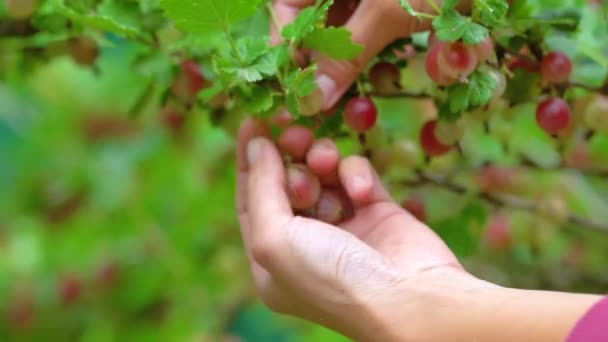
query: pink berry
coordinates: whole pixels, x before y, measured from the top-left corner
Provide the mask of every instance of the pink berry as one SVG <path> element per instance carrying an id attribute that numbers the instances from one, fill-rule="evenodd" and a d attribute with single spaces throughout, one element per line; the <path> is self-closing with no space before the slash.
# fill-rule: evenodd
<path id="1" fill-rule="evenodd" d="M 443 47 L 444 43 L 439 42 L 433 45 L 432 45 L 427 53 L 425 61 L 425 69 L 427 74 L 437 85 L 442 86 L 447 86 L 456 83 L 457 79 L 454 77 L 449 76 L 443 72 L 439 66 L 438 59 L 439 54 Z"/>
<path id="2" fill-rule="evenodd" d="M 427 155 L 432 156 L 437 156 L 445 154 L 451 150 L 451 146 L 444 145 L 440 142 L 435 133 L 437 121 L 428 121 L 422 128 L 420 134 L 420 143 Z"/>
<path id="3" fill-rule="evenodd" d="M 454 78 L 457 78 L 470 75 L 475 69 L 478 61 L 474 51 L 473 47 L 460 42 L 453 42 L 455 43 L 444 44 L 438 56 L 438 64 L 443 74 L 447 75 Z"/>
<path id="4" fill-rule="evenodd" d="M 348 101 L 345 108 L 344 115 L 345 123 L 352 129 L 357 132 L 362 133 L 374 127 L 378 116 L 377 109 L 373 101 L 368 97 L 357 97 Z"/>
<path id="5" fill-rule="evenodd" d="M 570 77 L 572 70 L 573 66 L 570 58 L 566 55 L 560 52 L 551 52 L 544 57 L 541 63 L 541 75 L 544 80 L 550 83 L 562 83 L 567 81 Z"/>
<path id="6" fill-rule="evenodd" d="M 571 114 L 568 104 L 563 99 L 555 97 L 550 97 L 541 102 L 538 107 L 536 113 L 536 120 L 540 127 L 549 134 L 557 134 L 569 126 Z"/>

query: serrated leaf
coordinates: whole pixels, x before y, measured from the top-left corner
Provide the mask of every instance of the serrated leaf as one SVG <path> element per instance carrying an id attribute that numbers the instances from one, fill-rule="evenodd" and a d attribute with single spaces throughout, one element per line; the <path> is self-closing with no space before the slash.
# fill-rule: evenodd
<path id="1" fill-rule="evenodd" d="M 262 74 L 258 68 L 254 64 L 249 66 L 237 67 L 230 67 L 224 68 L 224 71 L 228 73 L 233 75 L 237 80 L 248 82 L 256 82 L 262 80 L 263 78 Z"/>
<path id="2" fill-rule="evenodd" d="M 362 52 L 364 47 L 361 45 L 353 43 L 351 39 L 352 33 L 345 28 L 330 27 L 326 28 L 316 28 L 302 40 L 304 46 L 315 51 L 336 59 L 352 59 L 358 56 Z"/>
<path id="3" fill-rule="evenodd" d="M 504 18 L 507 13 L 509 6 L 506 0 L 474 0 L 473 7 L 473 16 L 477 21 L 483 25 L 488 26 L 493 26 L 497 24 Z"/>
<path id="4" fill-rule="evenodd" d="M 479 71 L 475 71 L 469 79 L 469 97 L 470 107 L 477 107 L 482 106 L 488 103 L 492 97 L 493 92 L 497 85 L 496 80 L 490 75 L 486 73 Z"/>
<path id="5" fill-rule="evenodd" d="M 449 10 L 433 20 L 433 27 L 435 31 L 436 35 L 439 40 L 446 41 L 455 41 L 461 38 L 466 30 L 469 22 L 466 18 L 454 10 Z"/>
<path id="6" fill-rule="evenodd" d="M 462 38 L 466 44 L 476 44 L 486 39 L 490 32 L 484 27 L 476 23 L 471 21 L 471 19 L 464 16 L 453 10 L 448 10 L 438 17 L 433 20 L 433 27 L 438 38 L 443 41 L 453 42 Z"/>
<path id="7" fill-rule="evenodd" d="M 230 25 L 245 19 L 255 14 L 257 10 L 260 0 L 223 0 L 219 1 L 215 0 L 161 0 L 161 6 L 168 17 L 172 20 L 179 29 L 189 33 L 200 34 L 206 34 L 218 31 L 227 30 Z"/>
<path id="8" fill-rule="evenodd" d="M 465 44 L 474 45 L 479 43 L 487 39 L 489 35 L 488 29 L 474 22 L 469 22 L 463 34 L 462 39 Z"/>
<path id="9" fill-rule="evenodd" d="M 110 17 L 104 16 L 93 16 L 81 14 L 66 6 L 59 2 L 53 2 L 52 6 L 58 13 L 74 22 L 89 28 L 115 33 L 130 39 L 137 39 L 146 41 L 150 40 L 149 36 L 146 34 L 133 27 L 121 24 Z"/>
<path id="10" fill-rule="evenodd" d="M 317 88 L 316 80 L 314 73 L 316 69 L 314 66 L 301 70 L 297 70 L 290 73 L 285 77 L 285 90 L 289 93 L 293 93 L 301 97 L 306 96 L 311 94 L 313 90 Z"/>
<path id="11" fill-rule="evenodd" d="M 284 81 L 285 89 L 285 95 L 286 105 L 290 113 L 297 115 L 301 112 L 301 99 L 306 96 L 310 95 L 317 87 L 316 81 L 314 73 L 316 69 L 314 66 L 303 70 L 297 70 L 287 74 Z"/>
<path id="12" fill-rule="evenodd" d="M 329 0 L 324 2 L 318 0 L 316 5 L 302 10 L 294 21 L 283 28 L 282 33 L 282 37 L 287 40 L 298 42 L 315 29 L 316 25 L 324 20 L 328 11 L 330 6 L 333 4 L 333 0 Z"/>
<path id="13" fill-rule="evenodd" d="M 256 114 L 266 111 L 272 107 L 274 102 L 271 89 L 267 87 L 260 86 L 253 88 L 249 97 L 244 103 L 244 108 L 249 111 Z"/>
<path id="14" fill-rule="evenodd" d="M 496 86 L 496 80 L 488 74 L 478 70 L 469 76 L 467 83 L 459 84 L 451 86 L 447 89 L 448 93 L 449 110 L 454 114 L 469 110 L 487 104 L 492 97 L 493 92 Z"/>
<path id="15" fill-rule="evenodd" d="M 269 38 L 266 36 L 248 36 L 238 40 L 236 44 L 236 48 L 238 52 L 239 56 L 243 64 L 250 64 L 252 63 L 261 56 L 267 53 L 269 49 L 267 42 Z"/>

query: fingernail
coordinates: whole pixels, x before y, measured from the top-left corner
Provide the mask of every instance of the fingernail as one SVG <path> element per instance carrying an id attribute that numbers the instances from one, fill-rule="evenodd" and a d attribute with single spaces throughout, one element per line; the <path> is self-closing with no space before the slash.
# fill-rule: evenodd
<path id="1" fill-rule="evenodd" d="M 261 147 L 261 141 L 257 138 L 255 138 L 250 141 L 247 146 L 247 158 L 249 165 L 253 165 L 256 161 L 259 155 Z"/>
<path id="2" fill-rule="evenodd" d="M 324 74 L 322 74 L 317 77 L 316 82 L 324 97 L 324 110 L 332 106 L 334 101 L 335 93 L 337 88 L 336 83 L 333 79 L 328 76 Z"/>

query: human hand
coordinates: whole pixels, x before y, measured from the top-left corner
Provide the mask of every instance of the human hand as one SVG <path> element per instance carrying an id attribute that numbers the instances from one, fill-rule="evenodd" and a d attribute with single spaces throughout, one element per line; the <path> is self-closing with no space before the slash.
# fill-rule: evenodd
<path id="1" fill-rule="evenodd" d="M 407 37 L 415 32 L 427 30 L 431 27 L 429 20 L 421 19 L 410 16 L 399 4 L 397 0 L 335 0 L 328 16 L 328 25 L 337 26 L 343 26 L 351 32 L 353 41 L 364 46 L 363 52 L 356 58 L 352 60 L 335 60 L 322 55 L 314 55 L 310 56 L 318 63 L 317 82 L 325 98 L 324 110 L 328 110 L 335 105 L 358 77 L 361 72 L 373 58 L 387 46 L 397 39 Z M 301 9 L 314 4 L 316 0 L 275 0 L 273 6 L 281 27 L 293 21 Z M 421 12 L 432 12 L 430 6 L 427 1 L 419 0 L 408 0 L 412 7 Z M 272 23 L 271 30 L 272 43 L 280 42 L 280 35 L 276 27 Z M 460 1 L 464 3 L 468 1 Z"/>
<path id="2" fill-rule="evenodd" d="M 290 150 L 292 155 L 307 155 L 306 161 L 312 170 L 323 170 L 324 175 L 337 174 L 336 181 L 344 190 L 354 209 L 353 215 L 337 226 L 294 214 L 286 190 L 286 170 L 278 149 L 269 138 L 268 128 L 259 121 L 249 118 L 239 131 L 237 161 L 238 167 L 237 202 L 240 224 L 256 287 L 263 301 L 273 310 L 319 323 L 354 338 L 365 340 L 378 340 L 378 331 L 390 332 L 385 325 L 398 302 L 401 319 L 415 319 L 418 308 L 414 297 L 418 290 L 440 279 L 449 283 L 454 279 L 469 279 L 453 254 L 438 236 L 393 201 L 368 161 L 362 157 L 354 156 L 341 160 L 334 144 L 326 140 L 312 144 L 312 138 L 293 139 Z M 411 305 L 410 317 L 403 317 L 403 302 Z M 384 341 L 393 339 L 385 335 Z"/>

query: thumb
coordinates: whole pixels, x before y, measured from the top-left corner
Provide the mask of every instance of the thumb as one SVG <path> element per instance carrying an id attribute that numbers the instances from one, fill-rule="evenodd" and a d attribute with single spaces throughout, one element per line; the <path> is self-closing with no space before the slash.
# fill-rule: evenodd
<path id="1" fill-rule="evenodd" d="M 285 188 L 285 169 L 277 149 L 269 139 L 259 137 L 249 141 L 247 148 L 247 158 L 249 165 L 249 172 L 247 192 L 247 202 L 250 224 L 251 248 L 253 258 L 261 265 L 270 271 L 278 268 L 279 255 L 283 253 L 282 248 L 286 234 L 285 229 L 293 217 L 293 214 Z"/>
<path id="2" fill-rule="evenodd" d="M 406 37 L 422 26 L 419 20 L 408 15 L 399 5 L 397 1 L 390 1 L 364 0 L 359 6 L 353 15 L 344 26 L 352 33 L 352 41 L 365 47 L 363 51 L 357 58 L 350 60 L 336 60 L 320 54 L 312 57 L 318 64 L 317 83 L 325 99 L 323 110 L 328 110 L 334 106 L 357 79 L 369 62 L 387 46 L 399 37 Z"/>

